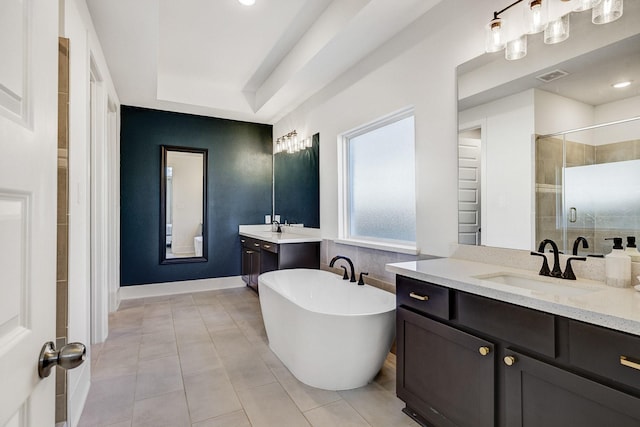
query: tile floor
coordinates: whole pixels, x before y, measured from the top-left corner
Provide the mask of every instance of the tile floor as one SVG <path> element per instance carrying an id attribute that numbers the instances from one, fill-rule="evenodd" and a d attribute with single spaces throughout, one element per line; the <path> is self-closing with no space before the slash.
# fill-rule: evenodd
<path id="1" fill-rule="evenodd" d="M 147 426 L 152 427 L 170 426 L 209 427 L 363 426 L 367 427 L 418 426 L 400 410 L 405 406 L 395 395 L 395 357 L 391 353 L 374 382 L 363 388 L 338 392 L 315 389 L 299 382 L 269 349 L 257 295 L 247 287 L 179 295 L 122 301 L 119 311 L 110 316 L 110 336 L 104 344 L 92 347 L 92 383 L 87 402 L 80 421 L 80 427 L 94 426 L 131 427 Z"/>

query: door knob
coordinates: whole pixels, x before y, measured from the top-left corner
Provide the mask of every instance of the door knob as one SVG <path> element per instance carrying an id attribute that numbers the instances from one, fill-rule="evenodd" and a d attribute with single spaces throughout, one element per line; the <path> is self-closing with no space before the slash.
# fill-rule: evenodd
<path id="1" fill-rule="evenodd" d="M 506 366 L 513 366 L 516 362 L 516 358 L 513 356 L 505 356 L 503 360 Z"/>
<path id="2" fill-rule="evenodd" d="M 58 352 L 55 348 L 55 344 L 51 341 L 44 344 L 40 354 L 38 366 L 38 372 L 41 379 L 49 376 L 53 367 L 57 365 L 66 370 L 75 368 L 76 367 L 83 363 L 86 358 L 86 347 L 84 344 L 76 342 L 65 345 Z"/>

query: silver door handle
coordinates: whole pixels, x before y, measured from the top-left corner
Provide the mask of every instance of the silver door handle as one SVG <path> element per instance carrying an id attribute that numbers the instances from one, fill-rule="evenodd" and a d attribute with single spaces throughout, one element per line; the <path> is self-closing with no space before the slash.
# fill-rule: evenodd
<path id="1" fill-rule="evenodd" d="M 38 366 L 38 372 L 41 379 L 49 376 L 53 367 L 57 365 L 66 370 L 75 368 L 83 363 L 86 358 L 86 347 L 84 344 L 76 342 L 65 345 L 58 351 L 56 351 L 54 343 L 50 341 L 44 344 L 40 354 Z"/>

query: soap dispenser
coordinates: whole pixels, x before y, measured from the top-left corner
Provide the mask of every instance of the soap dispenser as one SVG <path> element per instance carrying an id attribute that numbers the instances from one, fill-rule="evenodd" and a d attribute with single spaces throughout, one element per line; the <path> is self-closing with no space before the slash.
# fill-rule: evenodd
<path id="1" fill-rule="evenodd" d="M 640 253 L 637 248 L 636 245 L 636 240 L 635 236 L 627 236 L 627 244 L 626 246 L 625 253 L 631 257 L 631 261 L 634 262 L 640 262 Z"/>
<path id="2" fill-rule="evenodd" d="M 605 256 L 605 268 L 606 284 L 610 286 L 621 288 L 631 286 L 631 257 L 625 253 L 622 243 L 622 238 L 617 237 L 615 238 L 604 239 L 607 240 L 614 240 L 613 251 Z"/>

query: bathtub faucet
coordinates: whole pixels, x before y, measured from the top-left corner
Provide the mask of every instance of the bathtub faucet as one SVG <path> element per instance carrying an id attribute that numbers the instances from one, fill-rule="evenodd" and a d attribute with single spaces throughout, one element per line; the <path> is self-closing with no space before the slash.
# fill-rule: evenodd
<path id="1" fill-rule="evenodd" d="M 334 267 L 335 262 L 341 259 L 346 261 L 349 264 L 351 276 L 350 274 L 350 282 L 356 282 L 354 266 L 352 262 L 349 258 L 344 256 L 338 255 L 333 258 L 330 262 L 329 267 Z M 347 277 L 345 275 L 344 279 L 346 280 Z"/>

